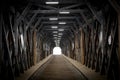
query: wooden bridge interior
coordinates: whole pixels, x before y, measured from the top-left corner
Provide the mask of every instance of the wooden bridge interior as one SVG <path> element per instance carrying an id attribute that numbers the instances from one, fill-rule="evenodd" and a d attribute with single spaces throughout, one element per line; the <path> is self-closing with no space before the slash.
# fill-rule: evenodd
<path id="1" fill-rule="evenodd" d="M 120 80 L 120 22 L 120 0 L 2 0 L 0 6 L 0 80 Z M 61 47 L 62 51 L 62 55 L 52 55 L 54 46 L 55 47 L 57 46 Z"/>

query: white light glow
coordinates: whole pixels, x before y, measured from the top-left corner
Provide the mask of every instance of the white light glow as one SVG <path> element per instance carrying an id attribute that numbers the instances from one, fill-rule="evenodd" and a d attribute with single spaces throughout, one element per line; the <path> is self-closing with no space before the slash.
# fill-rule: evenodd
<path id="1" fill-rule="evenodd" d="M 59 2 L 44 2 L 47 4 L 59 4 Z"/>
<path id="2" fill-rule="evenodd" d="M 21 38 L 21 42 L 23 48 L 24 46 L 24 41 L 22 33 L 20 36 Z"/>
<path id="3" fill-rule="evenodd" d="M 59 33 L 57 31 L 53 31 L 53 33 Z"/>
<path id="4" fill-rule="evenodd" d="M 111 34 L 108 38 L 108 44 L 111 45 L 112 41 L 112 39 Z"/>
<path id="5" fill-rule="evenodd" d="M 51 26 L 51 28 L 55 28 L 55 29 L 59 27 L 57 26 Z"/>
<path id="6" fill-rule="evenodd" d="M 103 32 L 101 30 L 99 38 L 100 44 L 102 42 L 103 38 Z"/>
<path id="7" fill-rule="evenodd" d="M 52 36 L 56 36 L 58 35 L 54 35 Z"/>
<path id="8" fill-rule="evenodd" d="M 58 20 L 58 18 L 49 18 L 49 20 Z"/>
<path id="9" fill-rule="evenodd" d="M 58 13 L 60 14 L 69 14 L 70 12 L 61 11 L 61 12 Z"/>
<path id="10" fill-rule="evenodd" d="M 59 33 L 58 35 L 63 35 L 63 33 Z"/>
<path id="11" fill-rule="evenodd" d="M 61 48 L 59 47 L 55 47 L 53 50 L 53 55 L 61 55 L 62 51 L 61 53 Z"/>
<path id="12" fill-rule="evenodd" d="M 66 24 L 66 22 L 60 22 L 57 24 Z"/>
<path id="13" fill-rule="evenodd" d="M 64 29 L 58 29 L 58 31 L 64 31 Z"/>

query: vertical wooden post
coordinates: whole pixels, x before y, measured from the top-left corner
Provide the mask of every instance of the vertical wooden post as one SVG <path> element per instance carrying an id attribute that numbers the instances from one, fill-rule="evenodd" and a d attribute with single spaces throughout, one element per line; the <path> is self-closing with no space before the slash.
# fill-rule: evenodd
<path id="1" fill-rule="evenodd" d="M 78 33 L 75 33 L 75 48 L 76 60 L 79 61 L 80 61 L 80 57 L 79 48 L 78 37 Z"/>
<path id="2" fill-rule="evenodd" d="M 34 30 L 33 33 L 33 60 L 34 66 L 36 63 L 36 53 L 37 55 L 36 50 L 36 30 Z"/>
<path id="3" fill-rule="evenodd" d="M 119 42 L 119 51 L 118 55 L 119 61 L 119 79 L 120 77 L 120 11 L 118 14 L 118 30 Z"/>
<path id="4" fill-rule="evenodd" d="M 84 49 L 85 51 L 84 47 L 85 49 L 84 44 L 85 46 L 84 41 L 84 34 L 82 28 L 80 31 L 81 34 L 80 38 L 81 36 L 80 41 L 80 45 L 81 51 L 80 49 L 81 53 L 81 63 L 84 64 L 84 56 L 85 52 Z"/>
<path id="5" fill-rule="evenodd" d="M 2 73 L 1 69 L 2 63 L 2 53 L 3 55 L 2 50 L 2 14 L 0 10 L 0 76 Z M 1 77 L 0 79 L 2 79 Z"/>

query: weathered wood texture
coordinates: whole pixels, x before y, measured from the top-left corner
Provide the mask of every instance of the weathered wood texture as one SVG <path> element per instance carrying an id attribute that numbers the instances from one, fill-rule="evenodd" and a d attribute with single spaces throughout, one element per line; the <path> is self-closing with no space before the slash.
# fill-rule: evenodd
<path id="1" fill-rule="evenodd" d="M 35 66 L 37 60 L 37 56 L 36 45 L 36 30 L 34 30 L 33 33 L 33 60 Z"/>
<path id="2" fill-rule="evenodd" d="M 119 61 L 119 76 L 120 74 L 120 13 L 118 13 L 118 30 L 119 42 L 119 51 L 118 55 Z M 120 75 L 119 78 L 120 80 Z"/>
<path id="3" fill-rule="evenodd" d="M 2 60 L 2 12 L 0 10 L 0 74 L 1 76 L 1 72 Z"/>
<path id="4" fill-rule="evenodd" d="M 30 28 L 26 28 L 27 21 L 26 21 L 25 17 L 23 18 L 27 13 L 26 8 L 24 12 L 24 9 L 22 15 L 20 15 L 20 12 L 14 9 L 16 8 L 14 7 L 9 6 L 8 8 L 2 11 L 1 10 L 0 17 L 0 38 L 1 36 L 0 41 L 0 73 L 2 80 L 9 80 L 7 79 L 13 80 L 26 70 L 30 68 L 34 64 L 36 64 L 37 60 L 38 59 L 36 53 L 37 55 L 36 48 L 36 43 L 38 43 L 40 42 L 36 39 L 39 38 L 35 36 L 37 35 L 36 31 L 32 32 L 34 31 Z M 41 39 L 41 43 L 38 45 L 42 47 L 40 48 L 41 54 L 39 52 L 38 55 L 40 55 L 41 59 L 43 59 L 43 56 L 41 55 L 43 50 L 42 46 L 43 46 L 42 40 Z M 40 60 L 39 58 L 38 63 Z M 29 26 L 31 26 L 30 24 Z"/>
<path id="5" fill-rule="evenodd" d="M 82 29 L 80 31 L 81 34 L 80 37 L 81 35 L 80 40 L 80 51 L 81 59 L 81 63 L 84 64 L 85 62 L 85 45 L 84 47 L 85 43 L 84 38 L 84 33 Z"/>

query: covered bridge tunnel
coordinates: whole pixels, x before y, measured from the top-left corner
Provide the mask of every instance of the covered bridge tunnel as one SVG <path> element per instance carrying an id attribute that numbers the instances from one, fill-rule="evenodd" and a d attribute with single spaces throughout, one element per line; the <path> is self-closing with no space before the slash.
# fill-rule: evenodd
<path id="1" fill-rule="evenodd" d="M 120 0 L 5 0 L 0 2 L 0 42 L 0 80 L 120 80 L 120 22 Z M 58 56 L 52 55 L 54 46 L 60 46 L 62 50 L 62 55 Z"/>

